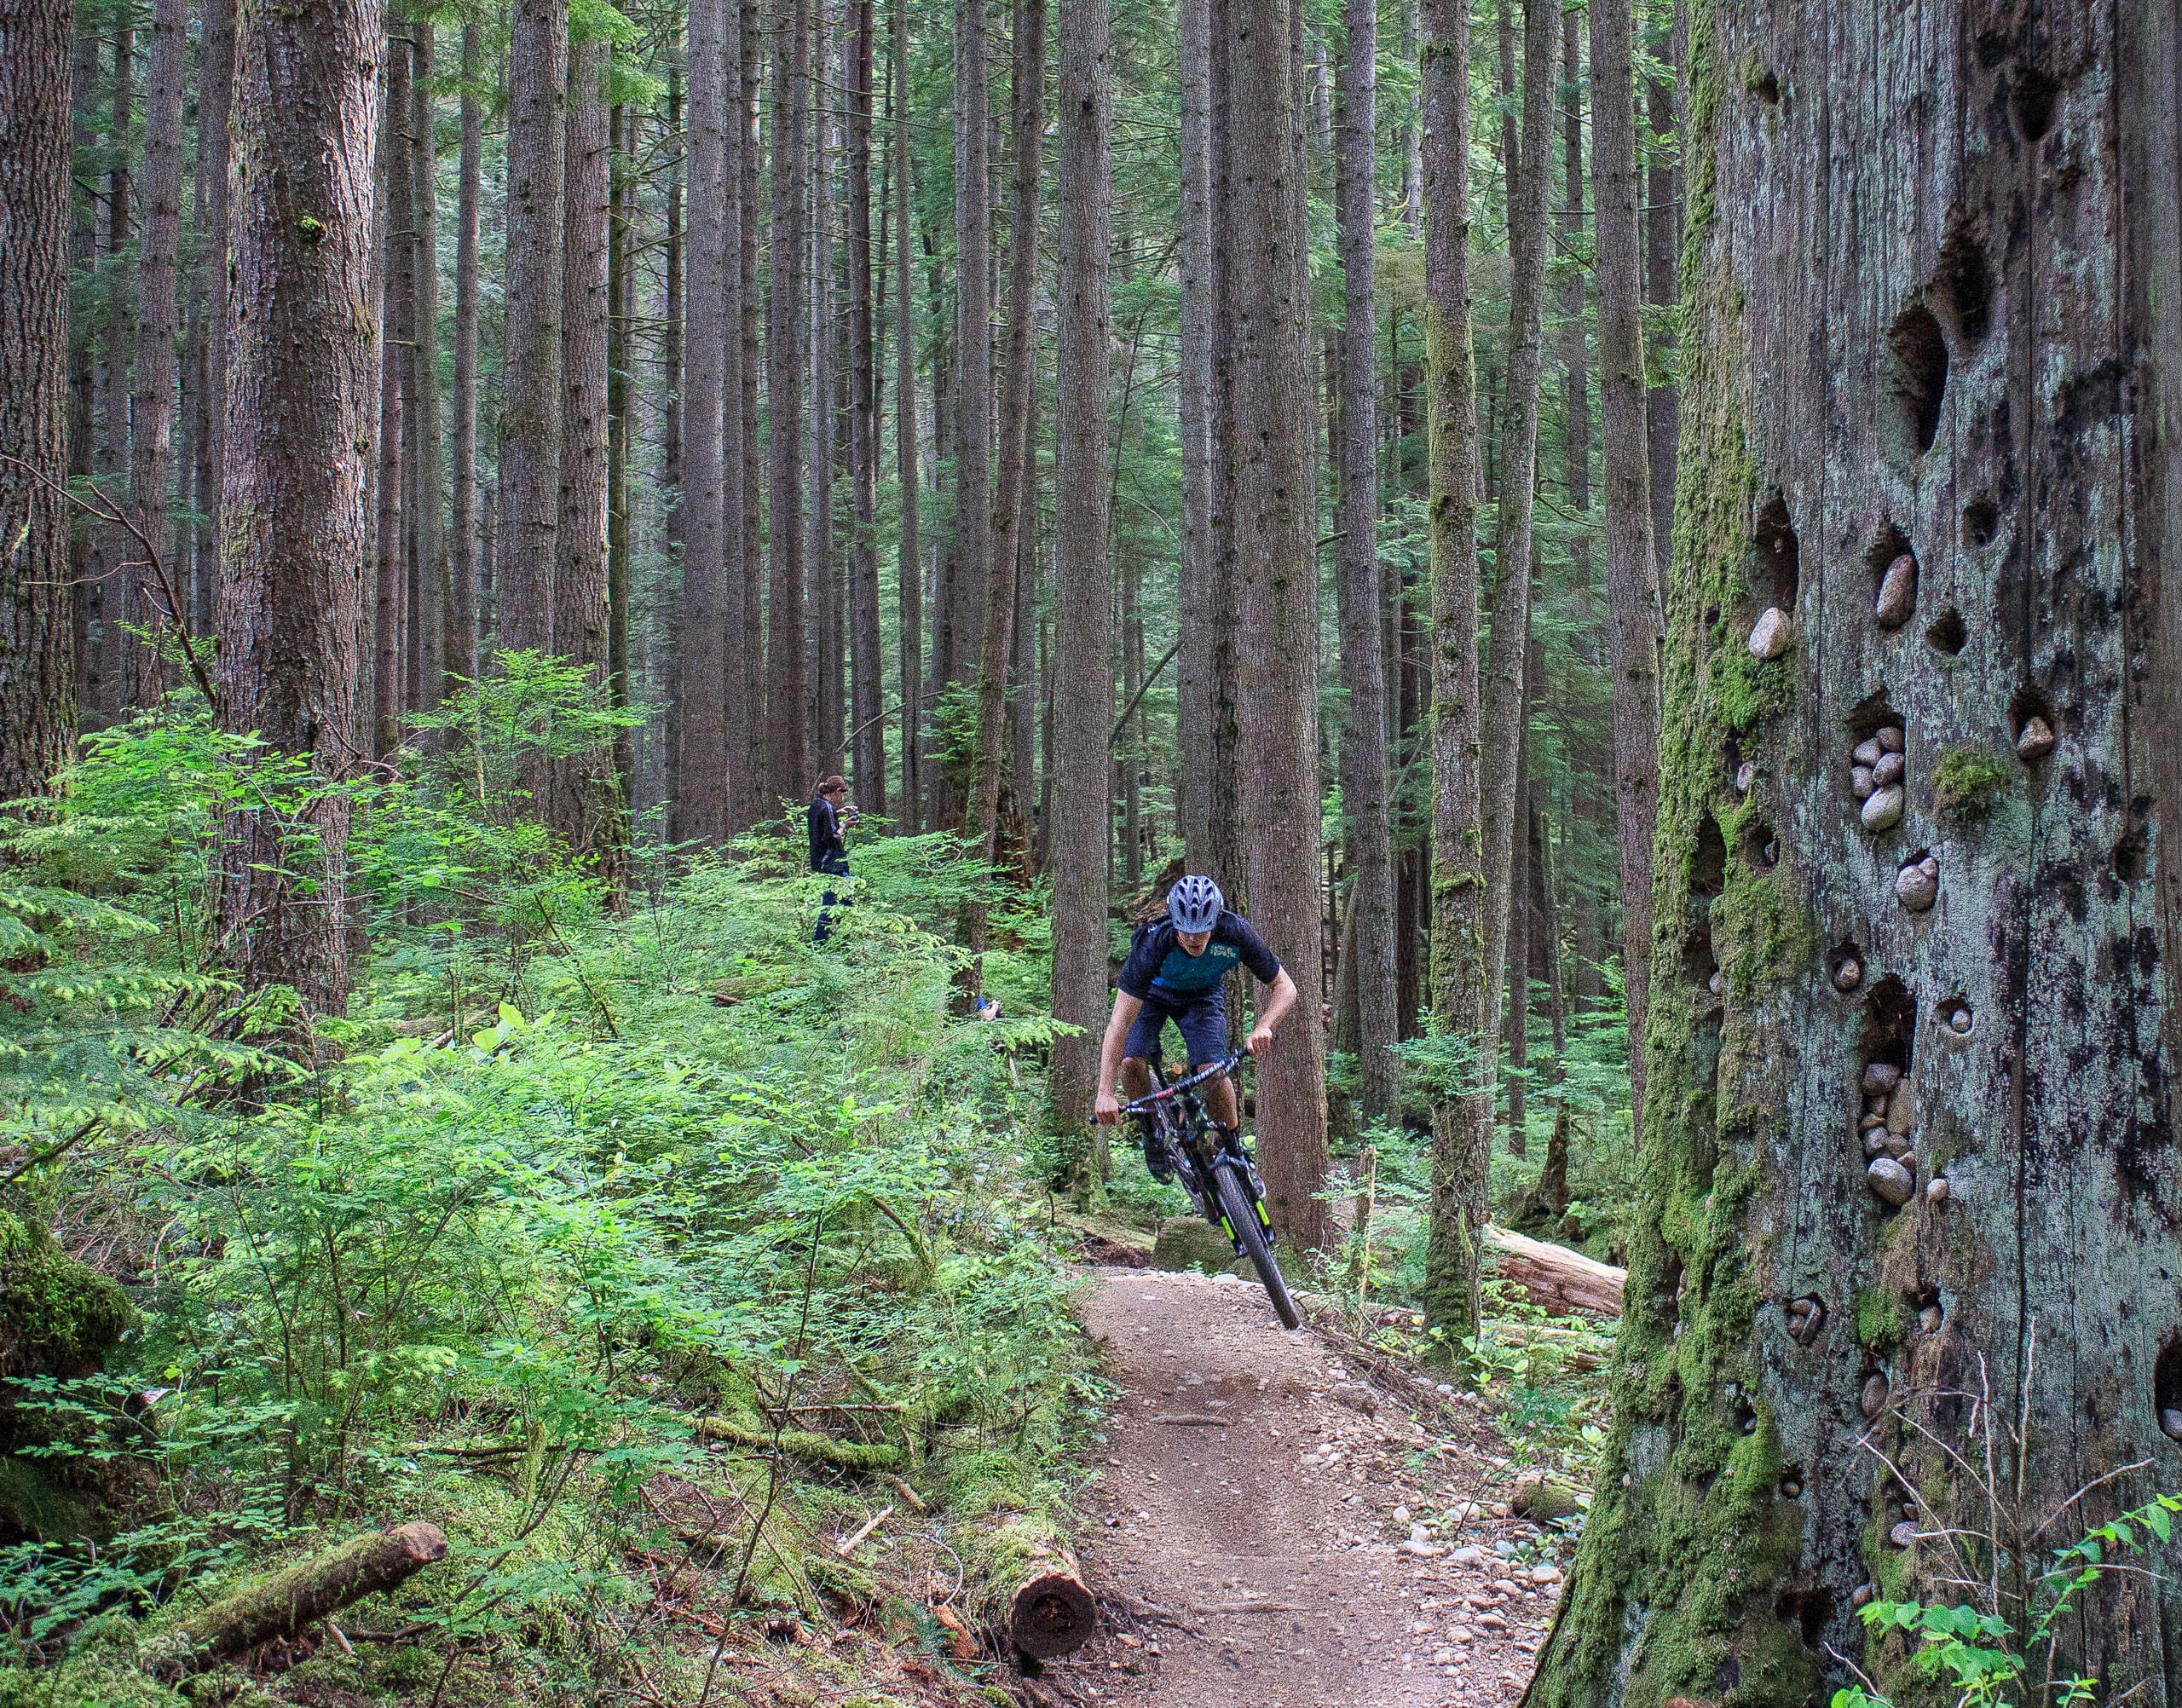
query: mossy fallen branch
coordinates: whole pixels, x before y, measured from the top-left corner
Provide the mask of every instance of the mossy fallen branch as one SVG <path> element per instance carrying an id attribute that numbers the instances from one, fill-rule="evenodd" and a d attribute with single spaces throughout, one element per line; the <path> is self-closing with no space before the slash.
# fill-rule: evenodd
<path id="1" fill-rule="evenodd" d="M 182 1651 L 166 1660 L 163 1671 L 198 1671 L 235 1658 L 273 1639 L 295 1634 L 367 1595 L 393 1589 L 426 1567 L 447 1557 L 447 1544 L 442 1531 L 429 1522 L 413 1521 L 392 1530 L 364 1533 L 308 1558 L 266 1579 L 212 1603 L 188 1619 L 181 1628 Z"/>
<path id="2" fill-rule="evenodd" d="M 892 1445 L 844 1442 L 813 1431 L 784 1430 L 776 1434 L 715 1416 L 698 1420 L 694 1431 L 700 1440 L 722 1441 L 763 1451 L 778 1451 L 791 1458 L 855 1471 L 892 1470 L 903 1463 L 903 1450 Z"/>

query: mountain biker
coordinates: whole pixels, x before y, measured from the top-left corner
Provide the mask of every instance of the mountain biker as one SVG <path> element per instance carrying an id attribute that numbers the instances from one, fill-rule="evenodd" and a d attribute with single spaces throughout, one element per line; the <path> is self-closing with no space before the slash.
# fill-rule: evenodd
<path id="1" fill-rule="evenodd" d="M 1209 877 L 1191 874 L 1180 879 L 1169 892 L 1166 918 L 1139 926 L 1117 981 L 1117 991 L 1101 1047 L 1095 1120 L 1110 1125 L 1120 1118 L 1115 1088 L 1117 1068 L 1124 1090 L 1133 1100 L 1152 1091 L 1151 1064 L 1158 1059 L 1163 1028 L 1170 1018 L 1182 1035 L 1192 1070 L 1221 1061 L 1228 1051 L 1223 976 L 1239 962 L 1267 989 L 1244 1048 L 1254 1057 L 1261 1055 L 1298 998 L 1297 987 L 1280 962 L 1244 918 L 1226 907 L 1221 891 Z M 1210 1120 L 1232 1135 L 1239 1125 L 1237 1098 L 1232 1081 L 1221 1077 L 1206 1087 L 1205 1101 Z M 1170 1178 L 1166 1157 L 1152 1142 L 1148 1128 L 1145 1138 L 1147 1164 L 1157 1179 Z"/>

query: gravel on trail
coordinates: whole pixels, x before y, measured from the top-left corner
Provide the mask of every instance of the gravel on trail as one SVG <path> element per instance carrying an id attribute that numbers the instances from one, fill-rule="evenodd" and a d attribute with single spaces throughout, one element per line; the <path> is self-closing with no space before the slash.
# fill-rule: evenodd
<path id="1" fill-rule="evenodd" d="M 1078 1555 L 1102 1606 L 1101 1632 L 1088 1647 L 1044 1669 L 1043 1687 L 1059 1698 L 1145 1708 L 1482 1708 L 1518 1701 L 1563 1585 L 1550 1538 L 1507 1514 L 1513 1475 L 1479 1414 L 1398 1371 L 1369 1382 L 1358 1355 L 1331 1336 L 1281 1331 L 1261 1290 L 1232 1278 L 1111 1267 L 1094 1271 L 1082 1313 L 1120 1391 L 1104 1427 L 1103 1462 L 1081 1503 L 1088 1523 Z"/>

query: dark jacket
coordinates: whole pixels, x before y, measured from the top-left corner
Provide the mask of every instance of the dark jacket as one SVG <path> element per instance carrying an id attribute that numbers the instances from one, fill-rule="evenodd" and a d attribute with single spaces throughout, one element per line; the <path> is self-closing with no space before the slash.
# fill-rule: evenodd
<path id="1" fill-rule="evenodd" d="M 810 871 L 843 874 L 847 870 L 846 848 L 841 834 L 839 815 L 833 804 L 823 794 L 814 797 L 808 811 Z"/>

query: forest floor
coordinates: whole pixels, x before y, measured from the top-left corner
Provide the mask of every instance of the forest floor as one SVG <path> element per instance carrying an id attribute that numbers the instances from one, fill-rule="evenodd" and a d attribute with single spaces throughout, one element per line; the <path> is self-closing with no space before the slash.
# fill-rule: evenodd
<path id="1" fill-rule="evenodd" d="M 1259 1288 L 1231 1277 L 1111 1267 L 1094 1271 L 1082 1312 L 1120 1391 L 1110 1409 L 1100 1475 L 1079 1504 L 1088 1524 L 1079 1555 L 1106 1615 L 1092 1646 L 1046 1668 L 1042 1682 L 1060 1698 L 1134 1708 L 1455 1708 L 1515 1702 L 1561 1590 L 1550 1538 L 1507 1515 L 1511 1473 L 1481 1413 L 1327 1330 L 1282 1332 Z M 1428 1519 L 1440 1526 L 1427 1538 L 1411 1527 Z"/>

